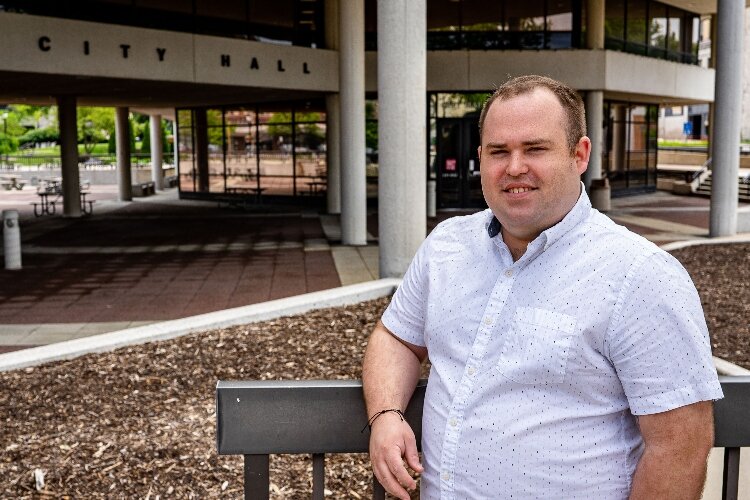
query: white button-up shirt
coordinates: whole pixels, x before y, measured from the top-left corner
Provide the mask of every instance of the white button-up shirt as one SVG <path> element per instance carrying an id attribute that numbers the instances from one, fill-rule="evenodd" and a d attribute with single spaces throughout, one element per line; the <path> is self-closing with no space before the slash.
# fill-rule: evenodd
<path id="1" fill-rule="evenodd" d="M 723 397 L 713 364 L 707 330 L 697 292 L 684 268 L 670 255 L 592 209 L 585 192 L 568 215 L 529 244 L 526 253 L 515 263 L 490 210 L 440 223 L 421 246 L 382 319 L 386 327 L 401 339 L 427 348 L 432 365 L 423 413 L 422 438 L 424 472 L 421 484 L 422 498 L 548 498 L 623 499 L 628 496 L 635 467 L 642 452 L 642 440 L 633 415 L 658 413 L 700 401 Z"/>

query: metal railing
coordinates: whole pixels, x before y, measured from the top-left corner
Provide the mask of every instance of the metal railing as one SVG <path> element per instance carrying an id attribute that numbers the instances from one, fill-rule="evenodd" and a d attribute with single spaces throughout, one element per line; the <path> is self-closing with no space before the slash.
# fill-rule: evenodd
<path id="1" fill-rule="evenodd" d="M 367 418 L 362 395 L 361 382 L 356 380 L 339 381 L 327 380 L 323 381 L 219 381 L 216 390 L 217 443 L 219 455 L 244 455 L 244 483 L 246 499 L 269 499 L 269 454 L 313 454 L 313 499 L 324 499 L 324 454 L 329 453 L 364 453 L 368 452 L 369 434 L 359 432 Z M 725 397 L 715 404 L 715 447 L 725 447 L 722 500 L 738 500 L 740 447 L 750 447 L 750 376 L 719 377 Z M 422 407 L 427 383 L 423 379 L 417 387 L 405 415 L 415 434 L 418 445 L 421 440 Z M 374 499 L 385 499 L 384 490 L 373 476 Z"/>
<path id="2" fill-rule="evenodd" d="M 60 155 L 2 155 L 0 158 L 0 168 L 12 170 L 23 169 L 27 169 L 48 170 L 61 168 L 61 159 Z M 114 168 L 117 162 L 116 155 L 112 154 L 92 154 L 90 155 L 79 155 L 79 168 L 84 169 L 95 169 L 103 167 L 109 167 Z M 150 165 L 151 161 L 151 155 L 147 153 L 135 153 L 131 155 L 131 166 L 141 166 Z M 164 159 L 169 159 L 166 154 Z"/>

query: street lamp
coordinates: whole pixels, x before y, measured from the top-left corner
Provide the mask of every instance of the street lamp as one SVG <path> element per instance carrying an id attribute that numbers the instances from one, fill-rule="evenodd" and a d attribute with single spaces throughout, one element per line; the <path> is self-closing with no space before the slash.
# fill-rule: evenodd
<path id="1" fill-rule="evenodd" d="M 8 112 L 4 112 L 2 115 L 4 126 L 4 132 L 3 130 L 4 135 L 7 135 L 7 124 Z"/>

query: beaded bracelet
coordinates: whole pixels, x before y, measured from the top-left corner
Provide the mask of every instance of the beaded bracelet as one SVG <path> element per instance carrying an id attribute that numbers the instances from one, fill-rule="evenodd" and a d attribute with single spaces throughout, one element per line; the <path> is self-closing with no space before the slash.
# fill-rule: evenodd
<path id="1" fill-rule="evenodd" d="M 369 419 L 367 424 L 363 428 L 361 432 L 363 434 L 364 430 L 369 428 L 371 431 L 371 427 L 375 420 L 382 415 L 389 412 L 394 412 L 398 414 L 402 421 L 406 420 L 403 413 L 400 409 L 385 409 L 376 413 Z"/>

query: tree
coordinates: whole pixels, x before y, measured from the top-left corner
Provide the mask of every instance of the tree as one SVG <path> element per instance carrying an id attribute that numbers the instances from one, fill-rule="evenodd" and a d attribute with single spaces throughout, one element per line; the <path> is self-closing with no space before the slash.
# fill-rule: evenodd
<path id="1" fill-rule="evenodd" d="M 6 155 L 17 151 L 18 147 L 18 140 L 14 137 L 5 134 L 0 131 L 0 155 Z"/>
<path id="2" fill-rule="evenodd" d="M 101 107 L 79 107 L 77 110 L 77 119 L 78 143 L 84 145 L 84 149 L 87 154 L 91 153 L 97 143 L 106 141 L 109 131 L 114 129 L 114 109 Z"/>
<path id="3" fill-rule="evenodd" d="M 151 142 L 150 133 L 150 121 L 148 121 L 143 125 L 142 132 L 142 138 L 140 152 L 142 154 L 146 154 L 151 153 L 151 149 L 150 140 Z"/>

